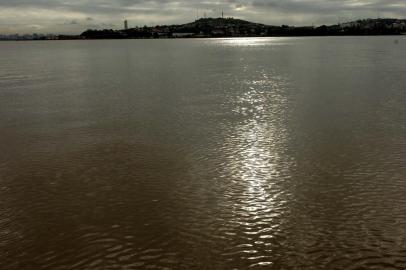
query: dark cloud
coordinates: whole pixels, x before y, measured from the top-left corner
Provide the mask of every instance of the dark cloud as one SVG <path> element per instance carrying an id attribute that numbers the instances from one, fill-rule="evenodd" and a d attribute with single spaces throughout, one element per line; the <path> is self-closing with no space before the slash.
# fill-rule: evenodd
<path id="1" fill-rule="evenodd" d="M 115 27 L 120 27 L 124 19 L 128 19 L 131 24 L 136 25 L 167 23 L 176 23 L 187 22 L 195 19 L 197 14 L 218 17 L 223 10 L 226 15 L 268 24 L 293 24 L 304 25 L 314 23 L 334 23 L 338 20 L 349 20 L 361 18 L 381 16 L 386 17 L 403 17 L 406 11 L 406 1 L 402 0 L 225 0 L 221 1 L 213 0 L 180 0 L 174 1 L 162 0 L 36 0 L 0 0 L 0 31 L 24 31 L 34 25 L 42 31 L 67 32 L 76 32 L 95 25 Z M 69 23 L 60 23 L 64 21 Z"/>

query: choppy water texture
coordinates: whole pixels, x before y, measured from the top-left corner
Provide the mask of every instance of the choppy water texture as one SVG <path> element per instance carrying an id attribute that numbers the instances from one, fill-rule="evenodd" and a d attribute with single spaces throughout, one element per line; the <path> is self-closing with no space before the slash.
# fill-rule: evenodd
<path id="1" fill-rule="evenodd" d="M 285 269 L 406 269 L 406 39 L 397 37 L 343 37 L 339 38 L 272 38 L 250 39 L 13 42 L 0 42 L 0 269 L 6 269 Z"/>

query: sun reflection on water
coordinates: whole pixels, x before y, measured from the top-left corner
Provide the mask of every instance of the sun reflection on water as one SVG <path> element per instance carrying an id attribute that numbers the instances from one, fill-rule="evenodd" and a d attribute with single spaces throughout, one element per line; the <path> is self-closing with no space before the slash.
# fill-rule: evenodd
<path id="1" fill-rule="evenodd" d="M 239 47 L 242 46 L 259 46 L 280 45 L 287 45 L 292 38 L 274 37 L 247 37 L 243 38 L 239 37 L 240 38 L 223 38 L 215 39 L 214 42 L 218 44 L 218 45 L 227 46 Z M 210 40 L 210 42 L 213 42 L 213 40 Z"/>
<path id="2" fill-rule="evenodd" d="M 283 77 L 270 71 L 259 70 L 252 76 L 240 80 L 244 88 L 238 96 L 234 94 L 230 100 L 233 112 L 239 115 L 242 120 L 230 132 L 225 149 L 229 150 L 228 162 L 226 169 L 231 177 L 233 187 L 227 197 L 231 200 L 234 222 L 239 225 L 237 230 L 247 235 L 246 243 L 253 246 L 242 249 L 245 251 L 254 251 L 263 249 L 272 250 L 275 240 L 274 239 L 281 228 L 287 209 L 287 201 L 283 185 L 283 178 L 289 177 L 292 161 L 286 154 L 286 143 L 289 134 L 286 125 L 286 116 L 288 109 L 288 97 L 286 93 L 286 82 Z M 272 258 L 261 258 L 259 262 L 273 264 Z"/>
<path id="3" fill-rule="evenodd" d="M 292 164 L 285 151 L 288 134 L 285 120 L 288 108 L 288 98 L 285 92 L 286 83 L 282 76 L 261 70 L 252 78 L 247 78 L 241 81 L 244 85 L 244 90 L 238 96 L 234 95 L 232 101 L 233 111 L 244 119 L 231 132 L 226 148 L 234 149 L 228 159 L 229 163 L 227 167 L 236 187 L 233 195 L 229 198 L 237 198 L 233 203 L 235 216 L 240 225 L 240 229 L 250 235 L 256 235 L 255 241 L 266 246 L 274 237 L 280 226 L 286 211 L 286 204 L 285 193 L 281 185 L 282 179 L 288 175 Z"/>

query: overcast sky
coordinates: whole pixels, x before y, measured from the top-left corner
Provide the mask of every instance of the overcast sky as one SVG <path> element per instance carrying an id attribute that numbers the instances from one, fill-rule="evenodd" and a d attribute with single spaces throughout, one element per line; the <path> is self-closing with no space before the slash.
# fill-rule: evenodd
<path id="1" fill-rule="evenodd" d="M 195 20 L 199 9 L 199 16 L 219 17 L 223 9 L 225 16 L 239 18 L 262 23 L 276 25 L 287 24 L 292 25 L 331 24 L 361 18 L 374 17 L 389 17 L 406 18 L 406 0 L 225 0 L 221 1 L 211 0 L 157 0 L 153 1 L 143 0 L 0 0 L 0 33 L 79 33 L 89 28 L 122 28 L 123 20 L 127 19 L 131 26 L 183 23 Z"/>

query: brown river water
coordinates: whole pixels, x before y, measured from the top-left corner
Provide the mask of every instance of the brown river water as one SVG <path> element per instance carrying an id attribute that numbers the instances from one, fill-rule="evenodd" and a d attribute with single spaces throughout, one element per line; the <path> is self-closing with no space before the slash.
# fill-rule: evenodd
<path id="1" fill-rule="evenodd" d="M 259 38 L 225 39 L 2 42 L 0 48 L 0 269 L 24 270 L 29 269 L 379 269 L 406 269 L 406 37 L 325 37 L 320 38 Z"/>

